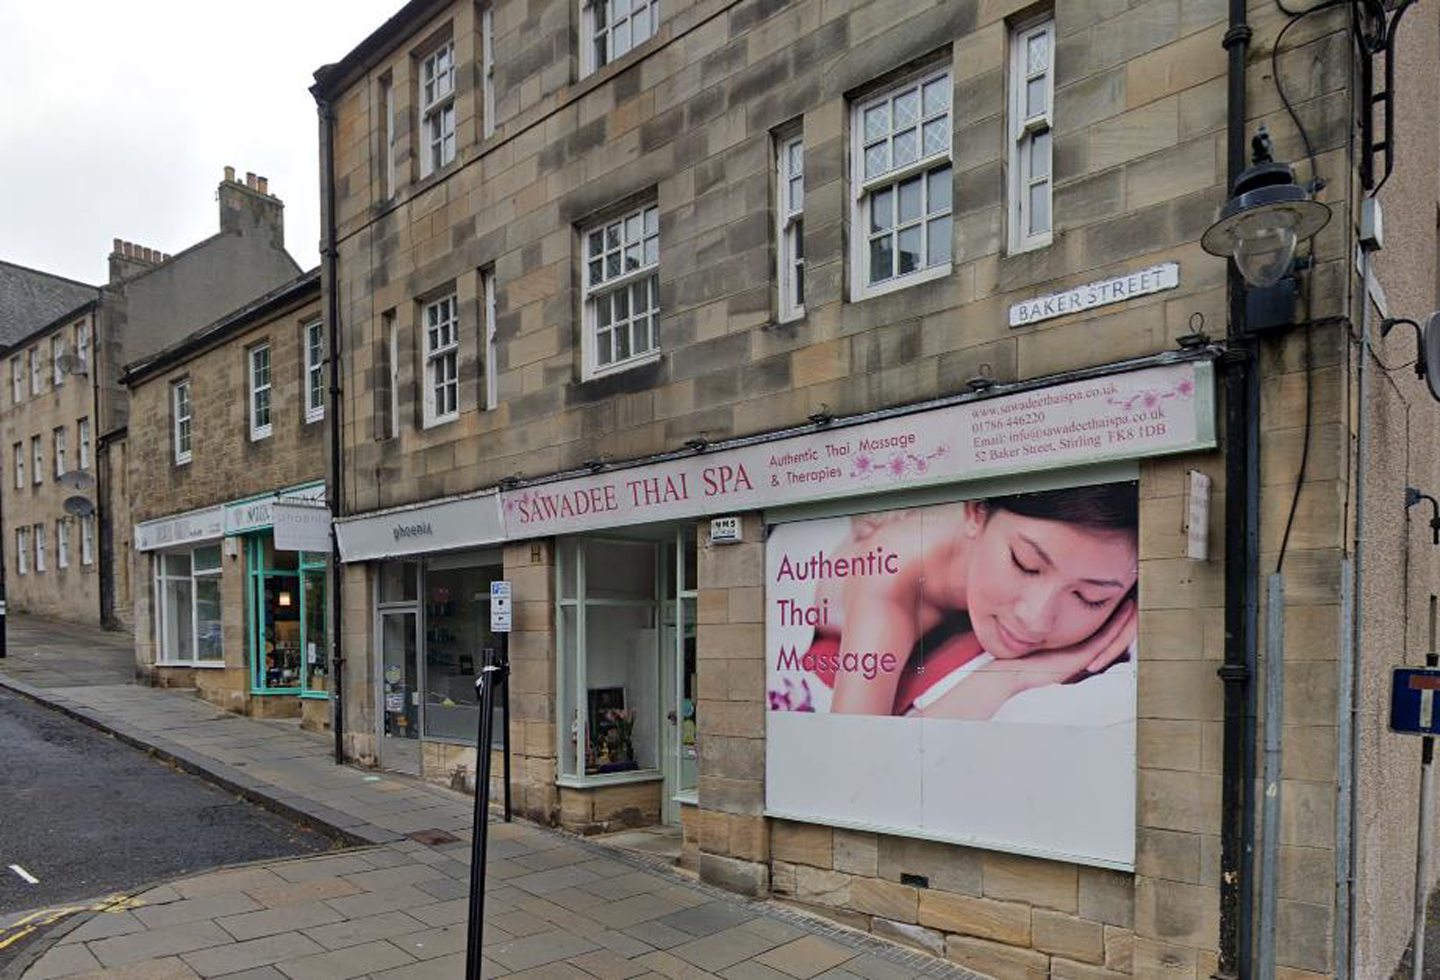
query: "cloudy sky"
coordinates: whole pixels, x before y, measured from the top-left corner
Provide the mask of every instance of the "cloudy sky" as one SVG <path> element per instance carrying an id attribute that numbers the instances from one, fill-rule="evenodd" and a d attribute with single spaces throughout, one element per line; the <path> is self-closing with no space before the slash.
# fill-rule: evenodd
<path id="1" fill-rule="evenodd" d="M 305 269 L 317 264 L 319 227 L 317 115 L 308 87 L 317 66 L 339 59 L 401 6 L 404 0 L 203 0 L 72 0 L 56 4 L 0 0 L 0 216 L 0 259 L 92 283 L 103 281 L 112 239 L 119 237 L 172 254 L 218 231 L 217 187 L 226 164 L 269 177 L 271 191 L 286 203 L 286 247 Z"/>

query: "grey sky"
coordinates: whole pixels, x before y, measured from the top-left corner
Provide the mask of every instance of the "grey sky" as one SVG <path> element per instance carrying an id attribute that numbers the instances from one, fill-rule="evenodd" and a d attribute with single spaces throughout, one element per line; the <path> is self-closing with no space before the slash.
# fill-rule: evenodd
<path id="1" fill-rule="evenodd" d="M 286 245 L 305 269 L 317 264 L 319 227 L 317 116 L 308 88 L 314 68 L 338 59 L 401 7 L 403 0 L 137 0 L 73 0 L 54 4 L 0 0 L 0 130 L 0 259 L 92 283 L 102 282 L 113 237 L 174 253 L 219 230 L 215 190 L 226 164 L 265 176 L 286 206 Z"/>

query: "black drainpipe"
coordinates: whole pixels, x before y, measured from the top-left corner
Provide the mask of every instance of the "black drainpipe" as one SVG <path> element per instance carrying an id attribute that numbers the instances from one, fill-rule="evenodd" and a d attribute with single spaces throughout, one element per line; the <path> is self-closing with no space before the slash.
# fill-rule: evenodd
<path id="1" fill-rule="evenodd" d="M 1233 263 L 1229 263 L 1227 288 L 1229 331 L 1224 367 L 1225 392 L 1226 498 L 1225 635 L 1224 663 L 1219 672 L 1224 684 L 1221 856 L 1218 969 L 1215 976 L 1221 980 L 1249 977 L 1252 948 L 1256 708 L 1254 683 L 1258 613 L 1259 382 L 1256 341 L 1246 336 L 1246 287 Z M 1230 0 L 1229 27 L 1222 41 L 1228 55 L 1227 185 L 1232 192 L 1246 161 L 1246 65 L 1252 32 L 1246 17 L 1246 0 Z"/>
<path id="2" fill-rule="evenodd" d="M 327 354 L 330 380 L 327 413 L 329 424 L 329 457 L 327 499 L 333 518 L 342 514 L 340 341 L 338 298 L 335 279 L 337 260 L 334 190 L 334 110 L 327 99 L 315 91 L 319 115 L 322 224 L 321 279 L 328 347 Z M 330 593 L 332 626 L 331 647 L 331 696 L 333 704 L 332 720 L 335 763 L 344 763 L 345 702 L 343 692 L 344 669 L 342 614 L 342 569 L 337 534 L 332 520 Z"/>

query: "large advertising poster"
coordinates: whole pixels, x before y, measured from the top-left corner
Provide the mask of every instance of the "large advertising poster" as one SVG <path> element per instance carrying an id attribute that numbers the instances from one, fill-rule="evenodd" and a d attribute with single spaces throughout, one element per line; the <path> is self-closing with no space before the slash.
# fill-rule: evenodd
<path id="1" fill-rule="evenodd" d="M 1134 861 L 1138 502 L 1135 482 L 1120 482 L 785 524 L 774 527 L 767 543 L 767 811 L 774 815 L 1124 868 Z"/>

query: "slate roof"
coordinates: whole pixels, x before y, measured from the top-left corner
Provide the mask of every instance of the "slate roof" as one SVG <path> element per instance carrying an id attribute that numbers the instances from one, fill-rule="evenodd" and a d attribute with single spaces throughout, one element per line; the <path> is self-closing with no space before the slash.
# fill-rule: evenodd
<path id="1" fill-rule="evenodd" d="M 0 347 L 7 347 L 88 302 L 98 298 L 99 288 L 0 260 Z"/>

